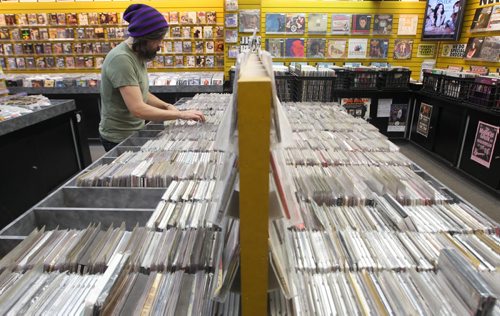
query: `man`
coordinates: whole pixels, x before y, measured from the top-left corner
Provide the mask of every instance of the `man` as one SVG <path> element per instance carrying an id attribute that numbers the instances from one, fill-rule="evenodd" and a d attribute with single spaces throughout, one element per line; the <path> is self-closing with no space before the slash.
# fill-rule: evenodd
<path id="1" fill-rule="evenodd" d="M 99 127 L 102 144 L 107 152 L 134 132 L 143 128 L 145 120 L 160 121 L 180 119 L 185 120 L 193 120 L 201 122 L 205 120 L 204 114 L 197 110 L 179 111 L 176 107 L 161 100 L 149 92 L 149 83 L 146 65 L 147 61 L 153 60 L 162 43 L 163 38 L 168 30 L 168 24 L 162 14 L 152 7 L 142 4 L 133 4 L 128 7 L 124 14 L 124 19 L 129 23 L 128 30 L 130 37 L 109 52 L 104 61 L 101 73 L 101 121 Z"/>

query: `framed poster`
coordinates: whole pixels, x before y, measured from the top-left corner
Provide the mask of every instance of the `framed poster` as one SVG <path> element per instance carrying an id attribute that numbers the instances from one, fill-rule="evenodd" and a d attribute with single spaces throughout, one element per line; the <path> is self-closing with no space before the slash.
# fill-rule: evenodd
<path id="1" fill-rule="evenodd" d="M 398 29 L 398 35 L 416 35 L 417 31 L 418 21 L 418 15 L 409 15 L 403 14 L 399 16 Z"/>
<path id="2" fill-rule="evenodd" d="M 433 106 L 422 102 L 420 106 L 419 114 L 417 124 L 417 130 L 416 128 L 417 133 L 427 138 L 429 132 L 430 122 L 432 114 L 432 110 Z"/>
<path id="3" fill-rule="evenodd" d="M 258 34 L 260 31 L 260 10 L 240 10 L 239 15 L 239 32 L 244 33 L 248 32 L 251 33 L 255 30 L 256 30 Z"/>
<path id="4" fill-rule="evenodd" d="M 286 15 L 282 13 L 267 13 L 266 16 L 266 34 L 285 34 L 286 28 L 285 29 L 286 23 Z"/>
<path id="5" fill-rule="evenodd" d="M 474 141 L 471 155 L 470 159 L 474 161 L 487 168 L 490 168 L 492 157 L 495 149 L 496 141 L 499 131 L 500 127 L 485 123 L 486 122 L 479 121 Z"/>
<path id="6" fill-rule="evenodd" d="M 390 109 L 390 113 L 388 123 L 387 131 L 390 132 L 405 132 L 406 128 L 407 114 L 408 104 L 391 104 Z"/>
<path id="7" fill-rule="evenodd" d="M 413 40 L 401 39 L 396 39 L 395 41 L 393 54 L 393 58 L 396 59 L 411 59 L 412 52 L 413 46 Z"/>
<path id="8" fill-rule="evenodd" d="M 366 58 L 367 54 L 367 51 L 368 39 L 364 38 L 364 39 L 351 38 L 350 40 L 349 38 L 348 51 L 348 58 Z"/>
<path id="9" fill-rule="evenodd" d="M 465 10 L 466 0 L 449 1 L 437 0 L 427 0 L 425 19 L 423 26 L 422 35 L 422 40 L 438 40 L 442 41 L 444 40 L 455 41 L 459 39 L 460 35 L 464 12 Z"/>

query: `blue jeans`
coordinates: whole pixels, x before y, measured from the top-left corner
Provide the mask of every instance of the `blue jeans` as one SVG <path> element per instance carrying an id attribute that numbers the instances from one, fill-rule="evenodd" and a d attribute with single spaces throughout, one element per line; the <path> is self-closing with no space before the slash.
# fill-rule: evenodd
<path id="1" fill-rule="evenodd" d="M 116 146 L 119 144 L 109 141 L 105 139 L 100 135 L 99 136 L 100 140 L 106 152 L 110 151 L 112 149 Z"/>

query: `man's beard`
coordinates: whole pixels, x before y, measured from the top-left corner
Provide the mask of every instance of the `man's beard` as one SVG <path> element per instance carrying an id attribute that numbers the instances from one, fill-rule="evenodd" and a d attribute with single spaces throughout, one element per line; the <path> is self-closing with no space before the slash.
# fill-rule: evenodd
<path id="1" fill-rule="evenodd" d="M 157 50 L 153 50 L 143 49 L 145 50 L 140 50 L 138 53 L 139 57 L 147 61 L 151 61 L 152 60 L 157 56 Z"/>

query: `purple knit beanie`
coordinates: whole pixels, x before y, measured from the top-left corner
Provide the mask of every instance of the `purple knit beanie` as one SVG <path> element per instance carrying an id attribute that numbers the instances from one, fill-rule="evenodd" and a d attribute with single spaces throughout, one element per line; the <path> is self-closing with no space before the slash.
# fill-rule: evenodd
<path id="1" fill-rule="evenodd" d="M 132 4 L 125 10 L 124 15 L 124 20 L 129 23 L 128 30 L 130 36 L 135 37 L 141 37 L 149 34 L 162 28 L 167 28 L 168 24 L 164 17 L 160 12 L 153 8 L 147 5 L 143 4 Z"/>

